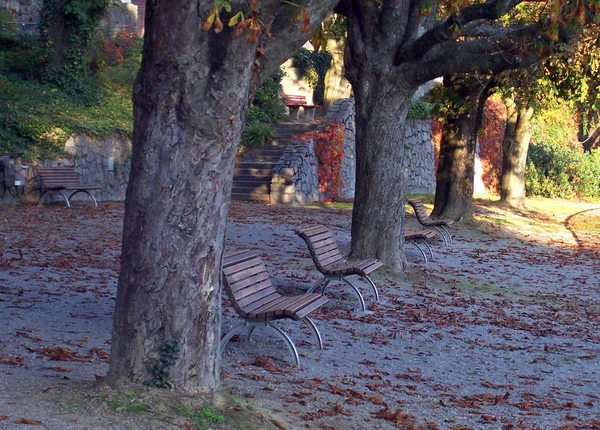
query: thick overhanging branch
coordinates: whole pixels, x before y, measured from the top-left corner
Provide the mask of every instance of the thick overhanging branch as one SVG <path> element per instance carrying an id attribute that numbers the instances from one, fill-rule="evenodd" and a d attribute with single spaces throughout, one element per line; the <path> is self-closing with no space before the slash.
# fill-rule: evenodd
<path id="1" fill-rule="evenodd" d="M 437 47 L 422 61 L 413 62 L 402 69 L 410 69 L 409 76 L 417 83 L 423 83 L 440 76 L 461 73 L 483 72 L 496 73 L 506 70 L 527 67 L 545 57 L 549 55 L 558 44 L 540 31 L 540 25 L 533 24 L 518 30 L 514 30 L 510 35 L 492 39 L 482 39 L 446 42 Z M 574 37 L 575 33 L 564 28 L 559 34 L 559 43 L 566 43 Z"/>
<path id="2" fill-rule="evenodd" d="M 412 44 L 404 47 L 396 53 L 396 64 L 417 60 L 425 55 L 438 44 L 455 39 L 460 36 L 460 32 L 456 30 L 464 27 L 475 21 L 491 21 L 499 18 L 505 14 L 517 5 L 526 0 L 496 0 L 487 2 L 480 4 L 476 4 L 465 7 L 458 15 L 453 15 L 438 25 L 426 32 Z"/>

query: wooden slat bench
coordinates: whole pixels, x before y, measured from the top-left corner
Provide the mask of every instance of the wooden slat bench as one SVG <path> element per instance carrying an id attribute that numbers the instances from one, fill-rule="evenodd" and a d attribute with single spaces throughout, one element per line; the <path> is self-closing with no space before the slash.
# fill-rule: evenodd
<path id="1" fill-rule="evenodd" d="M 405 242 L 413 244 L 418 250 L 422 256 L 425 264 L 428 262 L 428 256 L 426 251 L 428 251 L 431 260 L 433 260 L 433 253 L 431 248 L 427 241 L 427 240 L 434 239 L 437 235 L 435 232 L 429 229 L 414 231 L 405 230 L 404 234 L 404 238 Z"/>
<path id="2" fill-rule="evenodd" d="M 449 231 L 447 227 L 452 225 L 456 222 L 451 219 L 434 219 L 430 218 L 421 200 L 415 199 L 407 199 L 406 202 L 411 205 L 420 224 L 424 227 L 433 229 L 438 232 L 443 241 L 446 246 L 453 242 Z"/>
<path id="3" fill-rule="evenodd" d="M 318 106 L 309 104 L 307 101 L 306 96 L 302 95 L 285 95 L 284 93 L 283 97 L 286 105 L 289 109 L 289 117 L 293 119 L 298 119 L 299 113 L 299 108 L 302 107 L 304 111 L 304 115 L 305 119 L 314 119 L 314 115 L 315 111 Z"/>
<path id="4" fill-rule="evenodd" d="M 80 183 L 77 172 L 72 168 L 65 167 L 45 168 L 36 168 L 37 175 L 41 178 L 39 204 L 41 205 L 43 197 L 48 193 L 57 191 L 66 203 L 68 207 L 71 207 L 70 201 L 73 196 L 81 192 L 85 193 L 91 197 L 97 208 L 97 201 L 90 191 L 102 188 L 98 186 Z M 67 197 L 62 191 L 74 191 Z"/>
<path id="5" fill-rule="evenodd" d="M 247 340 L 249 341 L 256 327 L 264 327 L 272 329 L 286 344 L 291 354 L 295 365 L 299 366 L 299 356 L 294 344 L 288 335 L 271 322 L 275 320 L 286 318 L 303 321 L 310 329 L 315 337 L 318 348 L 323 349 L 322 340 L 319 331 L 308 315 L 329 301 L 323 294 L 313 293 L 291 296 L 282 296 L 276 291 L 271 282 L 270 277 L 257 253 L 245 249 L 225 253 L 223 259 L 223 278 L 225 289 L 234 308 L 246 322 L 234 328 L 224 336 L 220 346 L 220 355 L 233 336 L 247 329 Z"/>
<path id="6" fill-rule="evenodd" d="M 379 295 L 376 286 L 368 275 L 375 270 L 384 264 L 376 259 L 365 260 L 352 263 L 347 261 L 342 255 L 338 248 L 334 238 L 329 230 L 323 226 L 316 225 L 302 229 L 295 230 L 295 233 L 301 237 L 305 241 L 308 246 L 310 254 L 318 270 L 324 275 L 324 279 L 309 289 L 310 293 L 320 286 L 323 293 L 330 282 L 334 280 L 343 282 L 351 287 L 360 303 L 360 308 L 363 313 L 366 309 L 364 299 L 360 291 L 347 278 L 348 276 L 357 275 L 367 280 L 370 285 L 375 297 L 375 301 L 379 301 Z"/>

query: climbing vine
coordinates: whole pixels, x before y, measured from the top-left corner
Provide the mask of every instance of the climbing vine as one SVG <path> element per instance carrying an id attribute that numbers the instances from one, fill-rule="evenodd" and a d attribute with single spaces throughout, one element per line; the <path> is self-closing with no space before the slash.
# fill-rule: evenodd
<path id="1" fill-rule="evenodd" d="M 343 183 L 341 175 L 341 167 L 344 155 L 344 125 L 338 121 L 331 121 L 319 130 L 307 132 L 298 137 L 301 140 L 306 141 L 312 138 L 315 148 L 315 152 L 319 162 L 318 175 L 319 191 L 325 195 L 327 200 L 334 201 L 339 198 Z"/>
<path id="2" fill-rule="evenodd" d="M 332 57 L 329 52 L 315 52 L 302 48 L 293 55 L 293 66 L 297 68 L 301 77 L 305 79 L 314 91 L 313 100 L 315 104 L 322 104 L 324 99 L 325 85 L 325 77 L 327 72 L 331 65 Z"/>
<path id="3" fill-rule="evenodd" d="M 106 14 L 112 0 L 44 0 L 40 20 L 40 27 L 41 33 L 47 44 L 55 53 L 55 58 L 47 72 L 47 79 L 66 86 L 82 78 L 87 69 L 85 58 L 99 24 Z"/>
<path id="4" fill-rule="evenodd" d="M 154 365 L 152 369 L 153 377 L 145 383 L 146 385 L 158 388 L 169 388 L 170 385 L 168 380 L 171 367 L 179 357 L 180 348 L 177 341 L 168 341 L 161 347 L 159 355 L 159 364 Z"/>

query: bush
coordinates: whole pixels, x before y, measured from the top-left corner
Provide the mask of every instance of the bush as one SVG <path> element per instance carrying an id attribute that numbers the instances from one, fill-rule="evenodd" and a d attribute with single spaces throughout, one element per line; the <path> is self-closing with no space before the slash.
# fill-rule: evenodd
<path id="1" fill-rule="evenodd" d="M 256 122 L 260 122 L 272 124 L 279 122 L 285 117 L 285 106 L 279 96 L 281 89 L 281 81 L 284 73 L 278 70 L 266 80 L 257 91 L 247 116 L 246 123 Z"/>
<path id="2" fill-rule="evenodd" d="M 431 119 L 431 110 L 433 106 L 431 103 L 422 101 L 416 101 L 411 103 L 407 115 L 407 119 Z"/>
<path id="3" fill-rule="evenodd" d="M 241 139 L 242 145 L 248 148 L 257 148 L 261 147 L 275 138 L 275 132 L 273 127 L 268 124 L 256 121 L 252 121 L 245 124 Z"/>
<path id="4" fill-rule="evenodd" d="M 566 198 L 593 198 L 600 197 L 600 148 L 584 153 L 582 149 L 575 147 L 568 147 L 545 143 L 539 144 L 531 144 L 528 155 L 528 166 L 525 174 L 527 195 L 553 198 L 557 197 Z"/>

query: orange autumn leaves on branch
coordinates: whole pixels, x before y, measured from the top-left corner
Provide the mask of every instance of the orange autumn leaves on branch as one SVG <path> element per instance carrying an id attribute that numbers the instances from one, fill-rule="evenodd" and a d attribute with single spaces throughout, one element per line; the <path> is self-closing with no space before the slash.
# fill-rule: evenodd
<path id="1" fill-rule="evenodd" d="M 228 22 L 228 27 L 236 27 L 236 33 L 239 37 L 248 30 L 246 41 L 253 43 L 257 41 L 264 31 L 267 36 L 272 38 L 269 27 L 260 20 L 260 0 L 251 0 L 249 4 L 250 10 L 245 14 L 240 10 L 231 17 Z M 233 9 L 229 0 L 215 0 L 212 12 L 203 24 L 203 30 L 208 31 L 214 27 L 213 31 L 217 34 L 221 33 L 225 27 L 220 17 L 221 10 L 231 13 Z M 293 22 L 296 23 L 302 21 L 303 27 L 303 32 L 309 32 L 310 26 L 310 14 L 306 8 L 291 2 L 285 1 L 281 2 L 297 7 L 298 11 L 294 17 Z"/>

